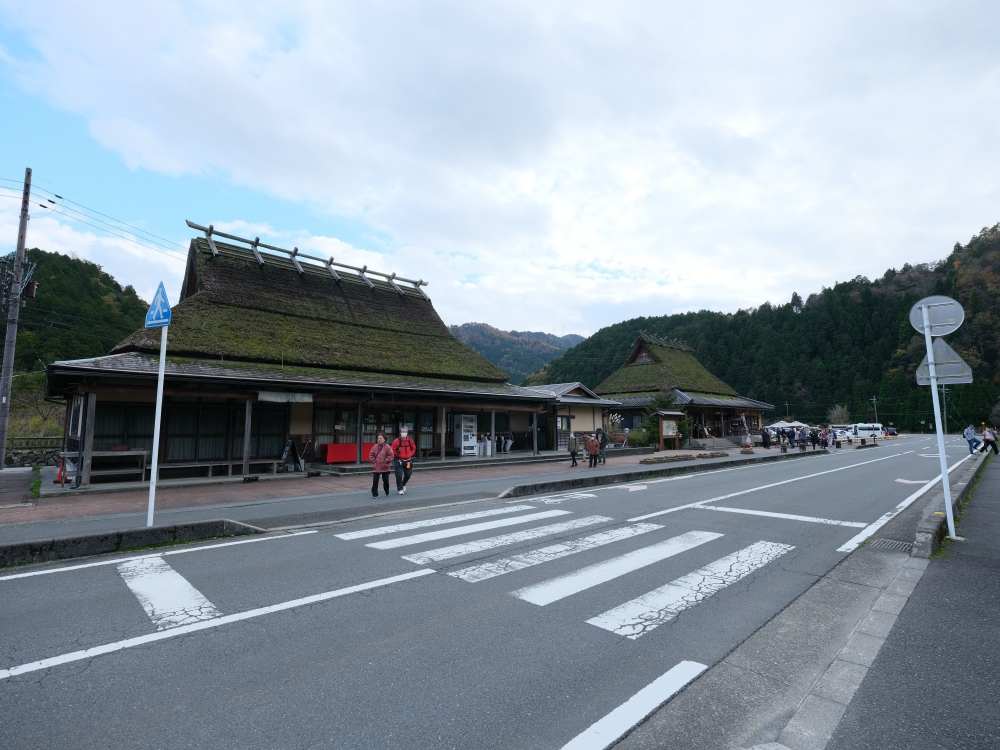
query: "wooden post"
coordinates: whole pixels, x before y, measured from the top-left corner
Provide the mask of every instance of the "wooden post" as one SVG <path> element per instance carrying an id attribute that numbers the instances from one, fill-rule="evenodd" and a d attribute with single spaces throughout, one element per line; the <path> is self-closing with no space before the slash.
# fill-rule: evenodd
<path id="1" fill-rule="evenodd" d="M 495 428 L 496 420 L 496 413 L 494 408 L 491 412 L 490 444 L 490 455 L 495 457 L 496 451 L 496 432 Z"/>
<path id="2" fill-rule="evenodd" d="M 250 475 L 250 447 L 251 435 L 252 413 L 252 397 L 248 397 L 246 401 L 245 412 L 245 419 L 243 443 L 243 464 L 242 473 L 244 477 Z"/>
<path id="3" fill-rule="evenodd" d="M 356 460 L 358 465 L 362 465 L 363 453 L 363 432 L 364 428 L 363 421 L 363 405 L 359 402 L 357 417 L 357 437 Z"/>
<path id="4" fill-rule="evenodd" d="M 533 455 L 538 455 L 537 422 L 537 412 L 532 412 L 532 437 Z"/>
<path id="5" fill-rule="evenodd" d="M 96 406 L 96 393 L 91 392 L 87 394 L 86 407 L 86 419 L 83 449 L 83 455 L 82 476 L 81 485 L 90 485 L 93 446 L 94 423 Z"/>
<path id="6" fill-rule="evenodd" d="M 445 458 L 445 450 L 446 428 L 446 407 L 442 406 L 441 408 L 440 425 L 440 434 L 441 438 L 440 451 L 440 457 L 443 461 Z"/>

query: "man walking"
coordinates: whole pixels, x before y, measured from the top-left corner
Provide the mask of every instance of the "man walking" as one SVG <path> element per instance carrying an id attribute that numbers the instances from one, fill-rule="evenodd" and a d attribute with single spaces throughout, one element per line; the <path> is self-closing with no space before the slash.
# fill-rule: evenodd
<path id="1" fill-rule="evenodd" d="M 609 442 L 607 435 L 602 428 L 597 428 L 597 437 L 599 441 L 599 463 L 606 464 L 606 453 Z"/>
<path id="2" fill-rule="evenodd" d="M 982 427 L 983 441 L 983 445 L 979 452 L 986 453 L 991 447 L 995 455 L 1000 455 L 996 442 L 997 438 L 995 430 L 987 426 L 983 423 Z"/>
<path id="3" fill-rule="evenodd" d="M 577 454 L 579 450 L 579 442 L 574 433 L 572 431 L 569 436 L 568 445 L 568 449 L 572 460 L 571 467 L 577 467 Z"/>
<path id="4" fill-rule="evenodd" d="M 394 463 L 394 469 L 397 493 L 401 495 L 405 494 L 405 486 L 412 475 L 412 461 L 417 449 L 414 441 L 408 435 L 408 429 L 404 426 L 400 431 L 399 437 L 394 440 L 391 446 L 395 458 Z"/>
<path id="5" fill-rule="evenodd" d="M 975 453 L 975 448 L 981 444 L 981 442 L 976 435 L 975 429 L 973 425 L 970 423 L 963 433 L 963 437 L 968 441 L 970 455 Z"/>
<path id="6" fill-rule="evenodd" d="M 589 458 L 589 468 L 594 468 L 598 465 L 598 461 L 600 449 L 600 443 L 598 437 L 593 437 L 588 440 L 586 444 L 586 448 Z"/>

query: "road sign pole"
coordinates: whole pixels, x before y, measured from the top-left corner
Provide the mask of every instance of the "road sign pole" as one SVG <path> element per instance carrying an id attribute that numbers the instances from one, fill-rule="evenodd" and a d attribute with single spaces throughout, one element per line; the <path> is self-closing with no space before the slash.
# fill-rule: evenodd
<path id="1" fill-rule="evenodd" d="M 147 518 L 147 527 L 153 525 L 156 487 L 158 468 L 159 445 L 164 384 L 165 364 L 168 330 L 168 326 L 162 326 L 161 331 L 161 338 L 157 390 L 154 423 L 150 484 Z"/>
<path id="2" fill-rule="evenodd" d="M 934 358 L 930 319 L 927 306 L 921 306 L 928 365 L 937 439 L 947 522 L 949 537 L 954 539 L 956 535 L 952 506 L 950 485 L 939 401 L 936 367 Z"/>

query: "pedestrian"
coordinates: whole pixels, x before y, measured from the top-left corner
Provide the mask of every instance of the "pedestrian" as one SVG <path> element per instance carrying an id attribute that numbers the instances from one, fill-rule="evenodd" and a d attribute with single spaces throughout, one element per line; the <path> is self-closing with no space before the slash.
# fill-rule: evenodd
<path id="1" fill-rule="evenodd" d="M 794 428 L 788 429 L 787 436 L 790 448 L 795 448 L 795 432 Z"/>
<path id="2" fill-rule="evenodd" d="M 771 441 L 770 434 L 769 430 L 765 428 L 761 431 L 762 445 L 764 449 L 770 449 Z"/>
<path id="3" fill-rule="evenodd" d="M 394 457 L 394 470 L 397 493 L 401 495 L 405 494 L 406 486 L 412 474 L 412 460 L 417 450 L 416 445 L 412 438 L 408 437 L 408 428 L 404 425 L 400 431 L 399 437 L 392 442 L 391 446 Z"/>
<path id="4" fill-rule="evenodd" d="M 968 441 L 970 455 L 974 453 L 977 446 L 981 444 L 981 442 L 976 435 L 975 429 L 973 425 L 970 423 L 963 433 L 963 437 Z"/>
<path id="5" fill-rule="evenodd" d="M 570 432 L 568 443 L 568 449 L 572 460 L 571 467 L 577 467 L 577 454 L 579 450 L 579 442 L 574 433 Z"/>
<path id="6" fill-rule="evenodd" d="M 598 457 L 599 455 L 599 463 L 606 464 L 607 453 L 607 449 L 609 442 L 607 435 L 602 428 L 598 428 L 597 433 L 600 447 Z"/>
<path id="7" fill-rule="evenodd" d="M 813 448 L 813 450 L 816 450 L 819 444 L 819 437 L 817 429 L 812 429 L 809 434 L 809 438 Z"/>
<path id="8" fill-rule="evenodd" d="M 600 448 L 600 440 L 596 437 L 592 437 L 587 443 L 586 447 L 589 458 L 589 468 L 595 468 L 598 464 Z"/>
<path id="9" fill-rule="evenodd" d="M 373 473 L 372 494 L 373 498 L 378 498 L 378 486 L 380 475 L 384 487 L 385 495 L 389 496 L 389 476 L 394 456 L 392 448 L 386 441 L 386 435 L 380 432 L 377 436 L 377 443 L 370 449 L 369 459 L 372 465 Z"/>
<path id="10" fill-rule="evenodd" d="M 988 427 L 983 423 L 982 431 L 983 437 L 983 445 L 979 451 L 986 454 L 991 447 L 996 455 L 1000 454 L 997 445 L 997 435 L 995 429 Z"/>

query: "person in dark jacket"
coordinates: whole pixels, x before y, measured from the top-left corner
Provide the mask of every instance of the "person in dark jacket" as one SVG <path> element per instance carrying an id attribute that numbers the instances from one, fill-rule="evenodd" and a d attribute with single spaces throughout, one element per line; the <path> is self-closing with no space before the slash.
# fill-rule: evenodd
<path id="1" fill-rule="evenodd" d="M 417 450 L 415 442 L 408 435 L 408 430 L 405 426 L 400 429 L 400 436 L 392 442 L 391 446 L 394 456 L 394 469 L 397 493 L 400 495 L 405 494 L 405 486 L 412 475 L 412 460 Z"/>
<path id="2" fill-rule="evenodd" d="M 577 454 L 579 450 L 579 442 L 574 433 L 571 431 L 568 442 L 568 450 L 572 460 L 571 467 L 577 467 Z"/>
<path id="3" fill-rule="evenodd" d="M 598 461 L 602 464 L 606 464 L 607 452 L 607 448 L 609 444 L 609 440 L 607 435 L 602 428 L 597 428 L 597 437 L 600 447 L 598 455 Z"/>
<path id="4" fill-rule="evenodd" d="M 381 476 L 386 497 L 389 495 L 389 476 L 394 457 L 392 448 L 386 441 L 386 435 L 380 432 L 377 437 L 377 441 L 370 451 L 369 458 L 373 469 L 372 498 L 378 498 L 378 491 L 379 477 Z"/>
<path id="5" fill-rule="evenodd" d="M 770 433 L 766 428 L 761 430 L 762 446 L 766 449 L 770 449 L 771 442 Z"/>

